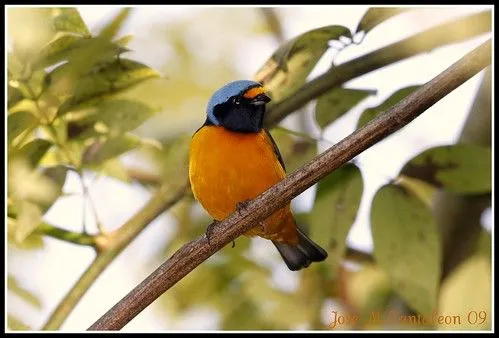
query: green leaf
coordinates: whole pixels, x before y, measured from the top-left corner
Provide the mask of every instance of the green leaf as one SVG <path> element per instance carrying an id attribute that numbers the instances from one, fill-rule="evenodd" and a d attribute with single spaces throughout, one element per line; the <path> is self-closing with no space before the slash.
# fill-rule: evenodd
<path id="1" fill-rule="evenodd" d="M 361 114 L 357 124 L 357 129 L 358 129 L 365 125 L 370 121 L 376 117 L 381 113 L 390 108 L 399 102 L 421 86 L 411 86 L 399 90 L 394 93 L 387 99 L 384 102 L 377 106 L 373 107 L 367 109 Z"/>
<path id="2" fill-rule="evenodd" d="M 120 38 L 115 40 L 114 42 L 118 45 L 122 47 L 126 47 L 130 42 L 133 38 L 135 36 L 131 35 L 126 35 Z"/>
<path id="3" fill-rule="evenodd" d="M 377 313 L 382 313 L 388 304 L 392 295 L 392 291 L 390 281 L 386 273 L 379 266 L 368 264 L 357 271 L 352 271 L 346 283 L 344 293 L 348 304 L 359 311 L 358 324 L 362 325 L 369 324 L 370 319 L 372 324 L 376 324 L 372 318 Z M 329 328 L 342 329 L 342 324 L 331 322 L 337 326 Z"/>
<path id="4" fill-rule="evenodd" d="M 33 329 L 21 320 L 14 316 L 10 314 L 8 314 L 7 321 L 7 326 L 10 330 L 19 331 L 29 331 Z"/>
<path id="5" fill-rule="evenodd" d="M 434 147 L 424 151 L 409 161 L 402 169 L 399 174 L 420 179 L 425 181 L 437 187 L 441 187 L 453 192 L 467 194 L 476 194 L 490 192 L 492 180 L 491 175 L 491 148 L 474 145 L 457 144 L 455 145 Z"/>
<path id="6" fill-rule="evenodd" d="M 91 145 L 86 149 L 83 155 L 83 164 L 99 164 L 105 161 L 118 156 L 131 150 L 137 147 L 140 143 L 137 137 L 130 135 L 124 135 L 111 138 L 103 142 L 98 142 Z"/>
<path id="7" fill-rule="evenodd" d="M 114 157 L 102 163 L 98 169 L 98 171 L 105 175 L 122 181 L 126 183 L 130 183 L 131 181 L 126 168 L 119 158 Z"/>
<path id="8" fill-rule="evenodd" d="M 40 172 L 40 170 L 33 168 L 26 159 L 17 157 L 9 159 L 8 166 L 8 190 L 9 198 L 13 198 L 14 203 L 13 203 L 19 215 L 18 209 L 20 201 L 25 200 L 36 204 L 42 206 L 49 204 L 60 195 L 60 190 L 54 181 Z M 9 210 L 12 208 L 9 204 Z"/>
<path id="9" fill-rule="evenodd" d="M 288 96 L 305 83 L 307 77 L 319 60 L 328 49 L 328 42 L 331 40 L 338 40 L 342 36 L 351 38 L 351 33 L 349 29 L 342 26 L 335 25 L 331 26 L 327 26 L 312 30 L 302 34 L 281 45 L 266 63 L 260 68 L 255 77 L 257 81 L 264 83 L 272 98 L 274 103 L 281 101 Z"/>
<path id="10" fill-rule="evenodd" d="M 46 86 L 47 80 L 47 73 L 42 69 L 38 69 L 30 74 L 28 79 L 22 81 L 12 80 L 8 83 L 12 86 L 18 89 L 23 97 L 28 98 L 33 100 L 37 100 Z"/>
<path id="11" fill-rule="evenodd" d="M 146 105 L 138 101 L 122 100 L 104 100 L 97 108 L 96 113 L 91 116 L 86 120 L 84 122 L 90 121 L 101 122 L 108 128 L 110 134 L 121 134 L 128 131 L 136 129 L 138 127 L 153 115 L 153 111 Z"/>
<path id="12" fill-rule="evenodd" d="M 70 51 L 75 47 L 76 43 L 82 39 L 81 37 L 73 35 L 69 33 L 59 32 L 55 36 L 48 44 L 44 46 L 40 53 L 39 58 L 35 65 L 35 68 L 47 67 L 49 66 L 68 59 L 71 55 Z"/>
<path id="13" fill-rule="evenodd" d="M 42 212 L 40 207 L 34 203 L 26 200 L 19 200 L 17 208 L 18 212 L 16 225 L 15 232 L 15 240 L 18 242 L 23 242 L 27 237 L 33 233 L 40 224 L 42 220 Z"/>
<path id="14" fill-rule="evenodd" d="M 493 288 L 490 260 L 482 255 L 473 255 L 460 264 L 443 282 L 439 296 L 439 314 L 443 316 L 457 317 L 459 321 L 455 320 L 437 325 L 438 329 L 449 330 L 490 330 L 493 320 L 492 303 L 493 295 L 490 293 Z"/>
<path id="15" fill-rule="evenodd" d="M 375 194 L 371 209 L 371 226 L 374 249 L 373 254 L 376 261 L 388 274 L 392 282 L 394 290 L 408 303 L 409 307 L 423 315 L 427 315 L 436 309 L 436 304 L 441 272 L 441 243 L 438 233 L 436 222 L 429 208 L 419 199 L 400 186 L 388 184 L 384 186 Z"/>
<path id="16" fill-rule="evenodd" d="M 8 275 L 7 282 L 7 286 L 8 290 L 12 292 L 34 307 L 40 310 L 42 309 L 42 304 L 38 297 L 28 290 L 24 288 L 20 285 L 15 277 L 11 275 Z"/>
<path id="17" fill-rule="evenodd" d="M 329 254 L 328 261 L 331 267 L 332 276 L 335 276 L 340 263 L 344 255 L 346 247 L 346 239 L 350 229 L 355 220 L 361 200 L 363 189 L 363 182 L 361 173 L 357 166 L 351 163 L 347 163 L 329 175 L 318 183 L 314 205 L 309 217 L 310 232 L 311 238 L 328 251 Z"/>
<path id="18" fill-rule="evenodd" d="M 38 163 L 52 145 L 53 143 L 47 140 L 39 138 L 27 143 L 18 151 L 12 155 L 23 157 L 27 159 L 33 168 L 37 166 Z"/>
<path id="19" fill-rule="evenodd" d="M 21 134 L 26 131 L 30 131 L 37 126 L 38 122 L 37 118 L 30 113 L 26 111 L 20 111 L 9 115 L 7 119 L 8 129 L 7 128 L 8 134 L 8 140 L 9 146 L 15 138 Z"/>
<path id="20" fill-rule="evenodd" d="M 100 37 L 84 38 L 78 39 L 64 49 L 57 51 L 55 58 L 68 61 L 51 71 L 50 76 L 50 90 L 54 95 L 58 95 L 65 99 L 71 99 L 76 95 L 81 95 L 80 91 L 84 90 L 83 86 L 93 85 L 88 83 L 81 84 L 86 78 L 99 76 L 110 65 L 118 61 L 117 56 L 125 50 L 123 48 L 108 40 Z M 106 78 L 105 81 L 110 82 L 113 78 Z M 38 61 L 43 64 L 44 60 Z"/>
<path id="21" fill-rule="evenodd" d="M 7 235 L 8 243 L 20 249 L 24 250 L 28 250 L 43 249 L 44 245 L 43 239 L 41 235 L 37 233 L 32 233 L 21 242 L 16 241 L 16 235 L 17 221 L 10 217 L 8 217 L 7 226 L 8 226 Z"/>
<path id="22" fill-rule="evenodd" d="M 387 7 L 389 8 L 381 7 L 376 7 L 374 8 L 369 8 L 362 18 L 357 27 L 356 32 L 364 31 L 366 34 L 375 27 L 381 23 L 394 16 L 399 14 L 413 9 L 414 8 L 405 8 Z"/>
<path id="23" fill-rule="evenodd" d="M 317 142 L 313 139 L 309 137 L 305 137 L 301 136 L 295 137 L 288 131 L 282 128 L 277 129 L 272 129 L 270 132 L 275 141 L 277 146 L 279 149 L 285 165 L 287 173 L 291 173 L 311 160 L 317 155 Z M 296 135 L 296 131 L 292 133 Z"/>
<path id="24" fill-rule="evenodd" d="M 318 124 L 321 128 L 325 128 L 331 123 L 346 113 L 364 99 L 370 95 L 375 95 L 377 91 L 373 90 L 352 89 L 337 87 L 318 98 L 315 110 L 315 117 Z"/>
<path id="25" fill-rule="evenodd" d="M 407 177 L 409 176 L 400 175 L 397 179 L 396 184 L 401 186 L 408 190 L 422 201 L 424 202 L 426 206 L 430 208 L 432 205 L 437 189 L 436 187 L 422 180 L 415 178 Z"/>
<path id="26" fill-rule="evenodd" d="M 99 35 L 101 37 L 110 40 L 115 37 L 118 32 L 121 28 L 123 24 L 126 20 L 131 12 L 131 7 L 126 7 L 128 8 L 122 8 L 119 12 L 101 31 Z"/>
<path id="27" fill-rule="evenodd" d="M 491 250 L 492 243 L 491 234 L 487 231 L 483 229 L 482 229 L 480 233 L 477 245 L 476 252 L 477 254 L 482 255 L 488 258 L 489 259 L 491 259 L 492 255 L 492 248 Z"/>
<path id="28" fill-rule="evenodd" d="M 182 184 L 188 180 L 188 150 L 192 136 L 189 134 L 181 134 L 176 139 L 172 140 L 166 144 L 164 144 L 162 150 L 157 150 L 151 149 L 156 159 L 160 165 L 161 171 L 161 177 L 165 180 L 174 183 Z"/>
<path id="29" fill-rule="evenodd" d="M 64 114 L 71 110 L 75 110 L 82 107 L 86 103 L 91 105 L 101 100 L 105 96 L 113 94 L 129 88 L 150 78 L 158 77 L 159 75 L 156 71 L 145 65 L 131 60 L 120 58 L 102 67 L 99 72 L 90 73 L 79 80 L 70 99 L 61 106 L 58 112 L 59 116 Z"/>
<path id="30" fill-rule="evenodd" d="M 8 27 L 7 31 L 11 46 L 10 50 L 21 59 L 24 66 L 32 61 L 32 58 L 37 56 L 41 47 L 52 38 L 55 33 L 52 23 L 52 9 L 46 7 L 42 8 L 12 7 L 7 10 L 7 21 Z"/>
<path id="31" fill-rule="evenodd" d="M 77 34 L 82 35 L 86 37 L 92 36 L 87 27 L 76 8 L 66 8 L 56 8 L 52 9 L 53 21 L 54 28 L 58 31 L 64 32 L 68 32 Z"/>
<path id="32" fill-rule="evenodd" d="M 57 199 L 61 196 L 63 187 L 65 183 L 67 174 L 68 168 L 62 165 L 58 165 L 53 167 L 43 168 L 42 173 L 45 177 L 49 179 L 53 184 L 54 189 L 54 193 L 50 195 L 47 199 L 39 202 L 39 204 L 42 210 L 42 213 L 44 213 L 55 203 Z"/>

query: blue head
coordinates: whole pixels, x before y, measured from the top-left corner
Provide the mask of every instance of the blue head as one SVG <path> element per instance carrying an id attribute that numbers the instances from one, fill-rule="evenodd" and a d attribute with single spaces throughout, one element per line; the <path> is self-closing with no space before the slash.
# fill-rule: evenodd
<path id="1" fill-rule="evenodd" d="M 206 124 L 209 125 L 221 126 L 232 131 L 241 132 L 257 132 L 263 127 L 263 117 L 265 110 L 265 104 L 271 100 L 265 93 L 263 86 L 257 82 L 246 80 L 241 80 L 229 83 L 218 90 L 213 94 L 208 104 L 207 111 L 207 119 Z"/>

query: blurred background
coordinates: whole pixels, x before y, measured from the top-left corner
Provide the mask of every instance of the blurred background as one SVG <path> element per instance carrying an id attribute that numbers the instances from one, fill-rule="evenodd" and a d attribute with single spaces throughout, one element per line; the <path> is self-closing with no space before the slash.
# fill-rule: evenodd
<path id="1" fill-rule="evenodd" d="M 119 157 L 119 162 L 102 174 L 86 170 L 83 176 L 88 196 L 84 204 L 81 179 L 75 172 L 67 171 L 62 194 L 43 216 L 45 222 L 70 231 L 81 232 L 84 222 L 90 233 L 97 233 L 97 222 L 107 231 L 116 230 L 148 202 L 158 182 L 170 180 L 173 188 L 182 182 L 186 169 L 184 156 L 190 136 L 204 122 L 206 104 L 214 91 L 229 81 L 254 78 L 255 74 L 283 42 L 312 29 L 333 24 L 345 26 L 354 32 L 368 6 L 286 6 L 274 8 L 272 13 L 257 7 L 155 6 L 138 6 L 133 8 L 119 30 L 118 37 L 132 35 L 125 56 L 155 69 L 161 75 L 128 90 L 123 98 L 139 98 L 154 110 L 154 115 L 135 129 L 133 133 L 147 139 L 146 144 Z M 282 330 L 327 329 L 332 320 L 332 311 L 357 312 L 375 290 L 389 290 L 390 284 L 385 274 L 374 265 L 344 262 L 334 283 L 323 277 L 321 267 L 313 267 L 308 271 L 292 272 L 288 270 L 272 245 L 263 239 L 243 237 L 237 240 L 235 248 L 226 247 L 209 259 L 125 326 L 124 331 L 267 329 Z M 369 217 L 372 199 L 378 188 L 394 179 L 406 162 L 422 151 L 434 146 L 452 144 L 457 141 L 483 77 L 482 71 L 431 108 L 405 128 L 358 156 L 355 161 L 362 173 L 363 191 L 359 209 L 347 238 L 347 245 L 358 254 L 369 256 L 373 249 Z M 60 328 L 66 331 L 83 331 L 131 290 L 177 249 L 203 232 L 210 219 L 191 196 L 186 196 L 167 212 L 156 219 L 126 248 L 95 282 Z M 43 236 L 38 244 L 28 248 L 5 242 L 9 283 L 7 294 L 7 311 L 21 328 L 40 329 L 62 299 L 95 257 L 94 249 Z M 323 151 L 355 130 L 360 114 L 367 108 L 379 105 L 400 88 L 424 84 L 488 38 L 490 33 L 458 43 L 447 45 L 374 71 L 346 83 L 344 87 L 374 91 L 327 128 L 320 128 L 314 118 L 315 102 L 311 102 L 298 112 L 285 118 L 280 126 L 304 133 L 318 140 L 313 154 Z M 422 7 L 394 17 L 373 29 L 358 45 L 352 44 L 340 52 L 335 48 L 328 49 L 307 78 L 312 79 L 328 70 L 332 62 L 340 64 L 444 22 L 487 9 L 480 6 Z M 122 9 L 115 6 L 78 6 L 77 10 L 92 34 L 97 34 Z M 313 209 L 316 187 L 312 187 L 294 200 L 292 206 L 296 213 L 304 217 Z M 26 8 L 8 8 L 7 48 L 12 48 L 12 37 Z M 476 309 L 490 309 L 490 278 L 480 284 L 484 292 Z M 489 207 L 480 218 L 483 228 L 491 232 L 492 218 Z M 276 139 L 280 147 L 290 136 L 281 130 Z M 384 295 L 391 308 L 399 309 L 402 303 Z M 312 157 L 303 156 L 291 165 L 295 169 Z M 490 273 L 490 266 L 478 266 L 479 273 Z M 440 329 L 462 329 L 461 326 L 442 325 Z M 124 169 L 132 179 L 120 179 Z M 475 326 L 470 329 L 491 328 L 488 320 L 483 327 Z M 384 329 L 384 325 L 360 328 Z M 394 329 L 405 329 L 395 324 Z M 356 328 L 346 325 L 342 329 Z"/>

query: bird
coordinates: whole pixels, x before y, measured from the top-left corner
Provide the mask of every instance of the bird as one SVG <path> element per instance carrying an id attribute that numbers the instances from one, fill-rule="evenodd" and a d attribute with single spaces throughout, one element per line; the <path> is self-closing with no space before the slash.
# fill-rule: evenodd
<path id="1" fill-rule="evenodd" d="M 215 221 L 221 221 L 235 211 L 240 204 L 252 199 L 283 179 L 286 175 L 283 159 L 276 143 L 268 130 L 263 126 L 266 104 L 271 101 L 264 86 L 259 82 L 248 80 L 239 80 L 228 83 L 213 93 L 207 105 L 205 122 L 192 136 L 189 147 L 189 179 L 194 197 Z M 245 233 L 248 237 L 257 236 L 272 241 L 288 268 L 293 272 L 307 267 L 313 262 L 319 262 L 327 259 L 327 252 L 312 240 L 298 227 L 291 210 L 292 205 L 288 204 L 268 217 Z"/>

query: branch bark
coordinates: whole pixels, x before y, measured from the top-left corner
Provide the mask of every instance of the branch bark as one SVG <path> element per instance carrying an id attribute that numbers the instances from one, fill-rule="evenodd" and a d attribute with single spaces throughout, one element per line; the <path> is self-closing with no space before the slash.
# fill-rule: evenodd
<path id="1" fill-rule="evenodd" d="M 491 11 L 485 11 L 439 25 L 400 41 L 384 47 L 355 59 L 331 68 L 330 70 L 304 85 L 289 99 L 270 107 L 267 113 L 266 125 L 275 125 L 288 115 L 290 111 L 295 111 L 311 100 L 320 96 L 335 87 L 355 78 L 386 66 L 422 53 L 427 52 L 446 44 L 455 43 L 489 32 L 491 28 Z"/>
<path id="2" fill-rule="evenodd" d="M 237 210 L 223 221 L 213 226 L 209 244 L 205 235 L 185 245 L 105 314 L 92 325 L 88 330 L 119 330 L 162 294 L 174 285 L 191 271 L 227 244 L 246 232 L 256 224 L 287 204 L 295 197 L 342 165 L 373 145 L 406 125 L 438 101 L 489 64 L 491 59 L 491 43 L 490 39 L 468 54 L 396 105 L 321 154 L 312 161 L 264 192 L 245 206 Z"/>

